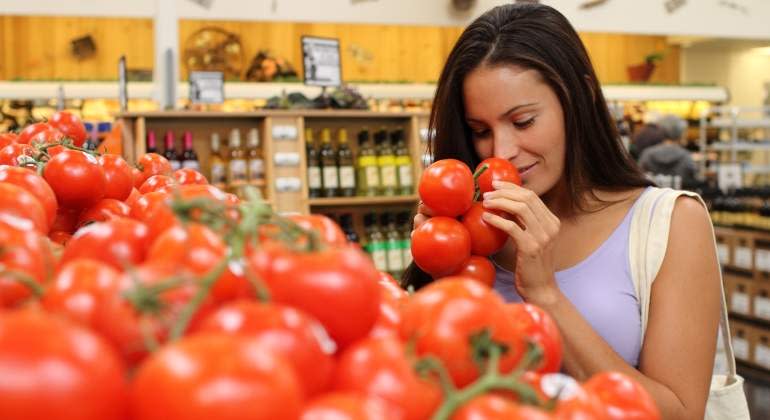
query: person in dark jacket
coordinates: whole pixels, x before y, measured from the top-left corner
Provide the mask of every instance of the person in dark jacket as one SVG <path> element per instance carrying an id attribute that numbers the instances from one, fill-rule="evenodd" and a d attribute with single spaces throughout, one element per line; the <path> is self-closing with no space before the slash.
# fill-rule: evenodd
<path id="1" fill-rule="evenodd" d="M 672 177 L 672 188 L 686 188 L 697 183 L 696 176 L 696 166 L 689 152 L 679 144 L 685 133 L 687 126 L 686 121 L 674 115 L 667 115 L 660 118 L 656 123 L 663 135 L 662 141 L 658 144 L 645 148 L 640 157 L 639 164 L 643 171 L 654 176 L 664 175 Z"/>

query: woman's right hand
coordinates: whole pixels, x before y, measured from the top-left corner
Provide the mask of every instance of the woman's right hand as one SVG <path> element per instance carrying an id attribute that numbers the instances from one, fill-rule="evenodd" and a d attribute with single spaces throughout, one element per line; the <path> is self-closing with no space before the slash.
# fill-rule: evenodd
<path id="1" fill-rule="evenodd" d="M 424 204 L 421 201 L 418 206 L 417 213 L 413 220 L 413 231 L 417 229 L 426 221 L 433 216 L 433 211 Z"/>

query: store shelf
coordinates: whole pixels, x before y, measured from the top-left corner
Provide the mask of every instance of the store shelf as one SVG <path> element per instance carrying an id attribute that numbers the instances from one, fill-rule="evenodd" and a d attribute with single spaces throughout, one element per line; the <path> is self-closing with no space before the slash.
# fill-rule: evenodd
<path id="1" fill-rule="evenodd" d="M 736 359 L 737 364 L 736 365 L 739 376 L 740 375 L 746 379 L 750 378 L 755 381 L 760 381 L 766 384 L 770 384 L 770 370 L 751 362 L 740 359 Z"/>
<path id="2" fill-rule="evenodd" d="M 714 102 L 724 102 L 728 100 L 729 96 L 727 89 L 719 86 L 659 86 L 637 85 L 604 85 L 602 90 L 607 100 L 636 100 L 640 101 L 651 100 L 700 100 Z"/>
<path id="3" fill-rule="evenodd" d="M 175 119 L 183 118 L 202 119 L 253 118 L 270 117 L 294 117 L 315 118 L 396 118 L 400 117 L 407 118 L 414 116 L 428 116 L 428 112 L 388 112 L 361 110 L 256 110 L 254 111 L 228 112 L 218 111 L 160 111 L 138 112 L 128 112 L 115 115 L 118 118 Z"/>
<path id="4" fill-rule="evenodd" d="M 770 118 L 754 119 L 734 119 L 727 117 L 713 119 L 708 125 L 712 127 L 721 128 L 770 128 Z"/>
<path id="5" fill-rule="evenodd" d="M 707 150 L 720 151 L 730 151 L 734 150 L 739 151 L 747 151 L 766 150 L 770 151 L 770 142 L 753 142 L 740 140 L 733 143 L 725 142 L 713 143 L 706 148 Z"/>
<path id="6" fill-rule="evenodd" d="M 355 206 L 395 205 L 402 204 L 406 205 L 411 204 L 416 204 L 418 197 L 417 195 L 410 195 L 408 196 L 378 197 L 357 197 L 313 198 L 308 200 L 308 204 L 313 207 Z"/>
<path id="7" fill-rule="evenodd" d="M 749 315 L 747 315 L 730 311 L 729 315 L 731 319 L 734 319 L 748 322 L 766 328 L 770 327 L 770 320 Z"/>

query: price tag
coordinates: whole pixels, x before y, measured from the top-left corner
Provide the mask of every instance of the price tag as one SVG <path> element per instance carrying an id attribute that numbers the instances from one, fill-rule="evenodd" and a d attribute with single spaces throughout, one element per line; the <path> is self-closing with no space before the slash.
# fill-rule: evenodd
<path id="1" fill-rule="evenodd" d="M 717 246 L 718 256 L 720 264 L 725 265 L 726 265 L 730 264 L 730 257 L 728 244 L 720 243 Z"/>
<path id="2" fill-rule="evenodd" d="M 749 361 L 749 343 L 745 338 L 733 337 L 732 340 L 733 348 L 735 357 L 742 360 Z"/>
<path id="3" fill-rule="evenodd" d="M 752 252 L 750 248 L 746 247 L 736 247 L 734 254 L 734 262 L 733 262 L 736 267 L 749 270 L 753 268 L 752 256 Z"/>
<path id="4" fill-rule="evenodd" d="M 299 166 L 300 157 L 298 153 L 292 152 L 276 152 L 274 155 L 274 161 L 276 166 L 281 166 L 285 167 L 290 166 Z"/>
<path id="5" fill-rule="evenodd" d="M 766 272 L 770 271 L 770 250 L 762 249 L 756 249 L 755 254 L 755 268 L 760 271 L 764 271 Z"/>
<path id="6" fill-rule="evenodd" d="M 189 77 L 189 94 L 191 103 L 208 103 L 215 104 L 224 102 L 224 80 L 222 72 L 212 71 L 191 71 Z"/>
<path id="7" fill-rule="evenodd" d="M 301 182 L 300 178 L 294 177 L 278 177 L 275 181 L 276 190 L 279 192 L 296 192 L 300 191 L 301 187 Z"/>
<path id="8" fill-rule="evenodd" d="M 719 188 L 723 191 L 727 191 L 731 189 L 736 189 L 741 188 L 743 183 L 742 174 L 742 166 L 738 163 L 720 163 L 717 169 L 717 181 Z"/>
<path id="9" fill-rule="evenodd" d="M 759 296 L 754 297 L 754 316 L 761 318 L 770 320 L 770 298 Z"/>
<path id="10" fill-rule="evenodd" d="M 303 36 L 301 40 L 302 44 L 303 60 L 303 74 L 305 84 L 315 86 L 333 87 L 341 85 L 340 43 L 337 39 Z"/>
<path id="11" fill-rule="evenodd" d="M 296 126 L 286 125 L 276 125 L 272 127 L 272 136 L 274 140 L 297 140 L 298 131 Z"/>
<path id="12" fill-rule="evenodd" d="M 734 292 L 731 297 L 730 305 L 731 311 L 738 313 L 748 315 L 750 314 L 750 299 L 748 294 L 742 293 Z"/>
<path id="13" fill-rule="evenodd" d="M 762 344 L 757 344 L 755 348 L 754 356 L 754 360 L 756 364 L 760 365 L 767 368 L 770 368 L 770 347 L 766 346 Z"/>

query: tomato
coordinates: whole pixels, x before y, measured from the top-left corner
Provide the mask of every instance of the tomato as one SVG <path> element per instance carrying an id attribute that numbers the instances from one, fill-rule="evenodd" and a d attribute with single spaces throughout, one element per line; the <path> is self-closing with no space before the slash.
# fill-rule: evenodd
<path id="1" fill-rule="evenodd" d="M 165 187 L 169 186 L 173 186 L 177 184 L 176 180 L 170 176 L 162 175 L 153 175 L 144 182 L 139 189 L 140 194 L 144 194 L 149 192 L 158 191 Z"/>
<path id="2" fill-rule="evenodd" d="M 462 406 L 451 415 L 451 420 L 499 420 L 503 419 L 510 420 L 518 420 L 531 419 L 522 415 L 521 408 L 517 403 L 499 396 L 486 394 L 474 398 Z"/>
<path id="3" fill-rule="evenodd" d="M 596 396 L 586 392 L 583 388 L 579 386 L 572 391 L 571 396 L 565 397 L 560 397 L 552 414 L 555 420 L 585 420 L 589 419 L 596 420 L 610 420 L 606 415 L 602 403 Z"/>
<path id="4" fill-rule="evenodd" d="M 303 312 L 288 306 L 242 300 L 226 304 L 203 320 L 195 330 L 195 333 L 226 333 L 243 335 L 255 339 L 276 353 L 286 358 L 294 368 L 301 383 L 306 397 L 312 397 L 326 390 L 331 380 L 334 367 L 333 355 L 335 346 L 319 322 Z"/>
<path id="5" fill-rule="evenodd" d="M 62 231 L 51 231 L 48 236 L 51 241 L 52 242 L 63 246 L 67 244 L 72 237 L 72 235 L 70 232 Z"/>
<path id="6" fill-rule="evenodd" d="M 1 149 L 10 144 L 16 143 L 17 141 L 17 135 L 14 133 L 10 132 L 6 132 L 4 133 L 0 133 L 0 149 Z"/>
<path id="7" fill-rule="evenodd" d="M 406 420 L 417 420 L 428 419 L 438 407 L 442 399 L 442 393 L 436 382 L 429 378 L 421 378 L 413 367 L 414 361 L 407 357 L 406 345 L 394 337 L 360 340 L 350 347 L 340 356 L 335 375 L 334 389 L 342 391 L 356 392 L 365 395 L 381 398 L 400 410 L 400 416 Z"/>
<path id="8" fill-rule="evenodd" d="M 420 198 L 426 206 L 430 208 L 435 216 L 456 217 L 466 212 L 473 202 L 474 194 L 474 180 L 469 168 L 461 161 L 453 159 L 443 159 L 432 164 L 423 172 L 418 189 Z"/>
<path id="9" fill-rule="evenodd" d="M 113 154 L 103 154 L 98 160 L 104 171 L 105 176 L 106 186 L 104 197 L 123 201 L 127 199 L 133 190 L 133 176 L 132 169 L 128 164 L 121 156 Z"/>
<path id="10" fill-rule="evenodd" d="M 596 396 L 602 402 L 609 420 L 656 420 L 662 418 L 654 401 L 647 391 L 638 383 L 629 377 L 619 372 L 604 372 L 592 376 L 583 386 L 587 392 Z"/>
<path id="11" fill-rule="evenodd" d="M 57 143 L 61 142 L 65 137 L 63 133 L 58 130 L 54 128 L 49 128 L 38 132 L 33 136 L 29 140 L 28 144 L 33 145 L 41 145 Z M 49 154 L 57 153 L 65 148 L 63 147 L 55 146 L 48 149 Z M 57 152 L 51 152 L 55 150 Z"/>
<path id="12" fill-rule="evenodd" d="M 67 149 L 54 156 L 47 162 L 43 174 L 44 178 L 50 185 L 56 195 L 58 201 L 61 206 L 71 208 L 84 208 L 104 197 L 106 186 L 106 181 L 104 171 L 94 156 L 80 151 Z"/>
<path id="13" fill-rule="evenodd" d="M 132 172 L 133 186 L 136 190 L 137 189 L 141 186 L 145 179 L 142 174 L 142 171 L 135 167 L 132 167 Z"/>
<path id="14" fill-rule="evenodd" d="M 391 275 L 385 272 L 379 272 L 379 283 L 382 289 L 384 289 L 391 296 L 398 301 L 408 298 L 408 294 L 398 283 Z"/>
<path id="15" fill-rule="evenodd" d="M 479 376 L 479 370 L 472 356 L 472 338 L 485 331 L 490 335 L 492 340 L 507 346 L 507 350 L 500 360 L 500 373 L 509 372 L 517 366 L 525 350 L 524 338 L 514 330 L 505 315 L 505 305 L 500 296 L 486 286 L 474 280 L 458 277 L 449 277 L 428 285 L 413 295 L 403 308 L 402 339 L 414 341 L 416 353 L 420 356 L 431 354 L 443 361 L 456 385 L 460 387 L 467 385 Z"/>
<path id="16" fill-rule="evenodd" d="M 562 355 L 562 340 L 558 327 L 549 314 L 537 306 L 525 303 L 512 303 L 506 305 L 506 312 L 509 319 L 517 330 L 532 342 L 540 347 L 543 352 L 543 357 L 537 368 L 534 370 L 540 373 L 546 373 L 559 372 L 561 367 Z"/>
<path id="17" fill-rule="evenodd" d="M 379 338 L 380 337 L 389 337 L 394 336 L 398 338 L 402 320 L 401 307 L 408 297 L 406 292 L 398 286 L 388 282 L 384 282 L 380 280 L 381 299 L 378 318 L 374 326 L 369 333 L 369 337 Z"/>
<path id="18" fill-rule="evenodd" d="M 168 229 L 180 223 L 172 211 L 169 204 L 170 198 L 169 193 L 159 192 L 153 192 L 140 196 L 132 206 L 131 213 L 131 217 L 146 224 L 149 229 L 150 244 L 164 232 Z"/>
<path id="19" fill-rule="evenodd" d="M 86 139 L 87 134 L 84 125 L 78 116 L 66 111 L 59 111 L 54 113 L 49 121 L 49 124 L 61 132 L 67 137 L 73 140 L 74 145 L 78 146 L 82 146 Z"/>
<path id="20" fill-rule="evenodd" d="M 493 191 L 492 181 L 502 181 L 521 185 L 521 181 L 518 170 L 510 161 L 501 158 L 494 157 L 483 160 L 476 168 L 477 173 L 483 165 L 488 167 L 482 174 L 477 177 L 477 181 L 480 193 Z"/>
<path id="21" fill-rule="evenodd" d="M 33 230 L 24 230 L 0 221 L 0 276 L 0 308 L 13 306 L 32 295 L 28 288 L 17 281 L 8 272 L 17 272 L 27 276 L 39 284 L 45 284 L 52 270 L 54 258 L 50 249 L 41 235 Z"/>
<path id="22" fill-rule="evenodd" d="M 348 393 L 337 392 L 325 394 L 311 401 L 305 406 L 299 419 L 302 420 L 402 420 L 397 410 L 381 399 L 366 396 L 354 393 Z"/>
<path id="23" fill-rule="evenodd" d="M 127 417 L 127 387 L 125 381 L 125 369 L 117 356 L 101 339 L 89 331 L 63 320 L 38 311 L 20 310 L 0 312 L 0 370 L 4 378 L 0 383 L 0 404 L 4 420 L 34 420 L 53 419 L 86 420 L 122 419 Z"/>
<path id="24" fill-rule="evenodd" d="M 8 182 L 0 182 L 0 220 L 15 226 L 36 230 L 37 232 L 45 234 L 49 231 L 48 217 L 44 207 L 34 194 L 19 186 Z"/>
<path id="25" fill-rule="evenodd" d="M 48 130 L 52 129 L 51 124 L 41 122 L 37 123 L 31 124 L 24 128 L 18 135 L 15 141 L 20 144 L 29 144 L 32 138 L 39 133 Z"/>
<path id="26" fill-rule="evenodd" d="M 411 241 L 411 250 L 414 260 L 418 267 L 435 278 L 449 275 L 459 270 L 471 255 L 471 238 L 469 232 L 461 223 L 454 219 L 446 217 L 432 217 L 424 223 L 417 229 L 413 231 Z"/>
<path id="27" fill-rule="evenodd" d="M 35 156 L 36 152 L 34 148 L 28 144 L 14 143 L 0 149 L 0 165 L 5 165 L 26 167 L 30 167 L 34 168 L 34 165 L 23 165 L 19 163 L 19 157 L 23 156 L 27 156 L 31 157 Z"/>
<path id="28" fill-rule="evenodd" d="M 76 229 L 80 211 L 76 210 L 59 207 L 57 211 L 56 217 L 50 231 L 61 231 L 70 233 L 74 233 Z"/>
<path id="29" fill-rule="evenodd" d="M 133 207 L 136 202 L 136 201 L 143 195 L 139 193 L 138 189 L 132 187 L 131 191 L 129 195 L 124 201 L 129 207 L 133 208 Z"/>
<path id="30" fill-rule="evenodd" d="M 253 270 L 267 283 L 274 301 L 290 305 L 307 312 L 321 322 L 338 345 L 343 348 L 367 334 L 374 324 L 379 314 L 380 290 L 377 283 L 379 275 L 370 258 L 359 249 L 352 246 L 329 248 L 314 252 L 293 252 L 263 247 L 253 253 L 249 261 Z"/>
<path id="31" fill-rule="evenodd" d="M 490 288 L 494 286 L 496 273 L 494 265 L 490 262 L 488 258 L 472 255 L 465 263 L 460 270 L 453 274 L 453 276 L 458 276 L 472 278 L 486 285 Z"/>
<path id="32" fill-rule="evenodd" d="M 241 201 L 238 197 L 237 195 L 230 193 L 226 193 L 225 196 L 225 202 L 228 206 L 233 207 L 237 206 L 239 205 Z"/>
<path id="33" fill-rule="evenodd" d="M 300 215 L 294 214 L 287 217 L 304 229 L 317 231 L 324 243 L 334 246 L 343 246 L 347 244 L 346 236 L 338 224 L 328 217 L 320 214 Z"/>
<path id="34" fill-rule="evenodd" d="M 174 170 L 173 177 L 180 185 L 197 184 L 204 185 L 209 183 L 203 174 L 196 170 L 191 168 L 183 168 L 175 171 Z"/>
<path id="35" fill-rule="evenodd" d="M 243 337 L 220 334 L 206 334 L 188 337 L 167 346 L 151 356 L 138 370 L 131 388 L 131 407 L 134 420 L 202 420 L 207 419 L 230 420 L 257 420 L 294 419 L 299 417 L 302 401 L 302 390 L 290 364 L 257 341 Z"/>
<path id="36" fill-rule="evenodd" d="M 100 200 L 93 205 L 83 211 L 79 216 L 77 226 L 80 227 L 90 223 L 107 221 L 113 219 L 123 217 L 129 217 L 131 209 L 128 205 L 116 199 L 105 198 Z"/>
<path id="37" fill-rule="evenodd" d="M 22 168 L 9 166 L 0 166 L 0 181 L 17 185 L 34 195 L 42 205 L 45 211 L 48 226 L 53 226 L 56 216 L 58 206 L 55 195 L 53 191 L 45 180 L 34 172 Z"/>
<path id="38" fill-rule="evenodd" d="M 485 222 L 482 217 L 484 212 L 492 213 L 502 217 L 507 217 L 504 212 L 485 209 L 481 203 L 474 203 L 470 209 L 462 216 L 461 221 L 470 234 L 472 254 L 485 257 L 494 254 L 502 248 L 506 243 L 509 237 L 507 233 Z"/>
<path id="39" fill-rule="evenodd" d="M 140 174 L 134 173 L 134 177 L 135 187 L 138 188 L 150 177 L 154 175 L 171 175 L 172 169 L 170 162 L 164 157 L 155 153 L 145 153 L 136 164 Z"/>
<path id="40" fill-rule="evenodd" d="M 65 248 L 61 258 L 62 264 L 77 258 L 92 258 L 106 263 L 121 271 L 129 266 L 138 264 L 144 260 L 149 245 L 148 240 L 149 230 L 143 223 L 131 219 L 119 218 L 103 222 L 97 222 L 84 227 L 77 231 Z"/>

